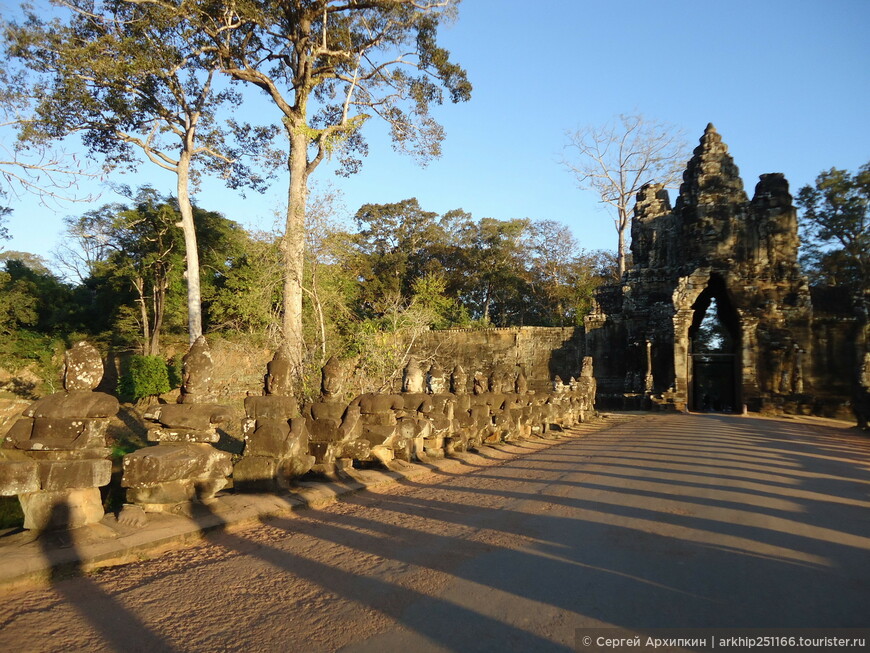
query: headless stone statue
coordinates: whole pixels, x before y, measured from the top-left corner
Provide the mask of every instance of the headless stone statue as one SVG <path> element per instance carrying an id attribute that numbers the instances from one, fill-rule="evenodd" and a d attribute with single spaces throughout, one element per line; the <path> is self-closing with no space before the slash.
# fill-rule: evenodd
<path id="1" fill-rule="evenodd" d="M 211 393 L 213 362 L 206 338 L 199 336 L 183 359 L 183 383 L 178 404 L 158 404 L 146 410 L 145 417 L 157 423 L 148 430 L 148 440 L 159 444 L 124 455 L 122 485 L 127 488 L 127 501 L 138 505 L 147 512 L 162 512 L 171 510 L 179 504 L 195 499 L 205 502 L 209 501 L 225 486 L 232 471 L 231 454 L 214 448 L 210 445 L 219 441 L 218 425 L 232 418 L 231 410 L 223 406 L 203 402 Z"/>
<path id="2" fill-rule="evenodd" d="M 18 495 L 24 515 L 24 528 L 35 530 L 66 529 L 79 527 L 99 521 L 104 515 L 99 487 L 108 484 L 111 476 L 111 463 L 105 437 L 109 419 L 119 410 L 118 401 L 112 396 L 92 391 L 102 379 L 103 367 L 99 352 L 90 344 L 81 341 L 64 354 L 63 391 L 43 398 L 30 405 L 9 432 L 0 454 L 0 496 Z"/>

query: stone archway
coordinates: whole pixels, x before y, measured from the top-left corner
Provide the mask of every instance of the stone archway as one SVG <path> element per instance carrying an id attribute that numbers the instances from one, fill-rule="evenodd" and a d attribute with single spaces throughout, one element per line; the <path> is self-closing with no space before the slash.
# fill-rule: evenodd
<path id="1" fill-rule="evenodd" d="M 676 204 L 672 205 L 662 184 L 648 184 L 639 191 L 632 223 L 632 264 L 618 284 L 603 286 L 596 292 L 595 310 L 587 318 L 587 353 L 595 357 L 599 396 L 618 408 L 643 403 L 682 410 L 716 409 L 721 410 L 806 410 L 809 395 L 819 391 L 819 373 L 833 356 L 823 355 L 813 341 L 814 316 L 809 288 L 798 261 L 797 214 L 784 176 L 777 173 L 762 175 L 751 200 L 747 197 L 736 165 L 714 127 L 709 124 L 686 167 Z M 730 338 L 727 351 L 698 351 L 697 335 L 709 305 L 716 305 L 715 311 Z M 825 382 L 832 387 L 838 383 L 834 373 L 824 372 Z"/>
<path id="2" fill-rule="evenodd" d="M 705 288 L 692 305 L 692 320 L 688 330 L 689 354 L 687 358 L 688 396 L 688 406 L 690 410 L 701 412 L 739 412 L 742 405 L 741 388 L 742 357 L 740 320 L 731 300 L 724 281 L 719 275 L 713 274 Z"/>

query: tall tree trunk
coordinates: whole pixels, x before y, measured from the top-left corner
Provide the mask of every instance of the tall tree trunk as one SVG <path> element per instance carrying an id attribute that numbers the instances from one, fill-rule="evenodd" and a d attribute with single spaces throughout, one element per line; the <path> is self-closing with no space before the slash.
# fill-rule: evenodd
<path id="1" fill-rule="evenodd" d="M 290 175 L 286 221 L 282 244 L 284 268 L 284 311 L 282 325 L 284 341 L 288 348 L 295 375 L 301 374 L 304 345 L 302 323 L 302 308 L 305 228 L 305 216 L 307 197 L 307 155 L 308 139 L 305 134 L 288 126 L 288 134 L 290 141 L 290 151 L 288 157 L 288 167 Z"/>
<path id="2" fill-rule="evenodd" d="M 318 287 L 317 270 L 318 265 L 317 261 L 312 260 L 311 266 L 312 270 L 311 275 L 312 280 L 311 284 L 312 288 L 310 295 L 316 312 L 320 334 L 321 341 L 320 345 L 321 353 L 321 358 L 320 365 L 322 366 L 326 361 L 327 348 L 325 320 L 322 304 L 319 297 Z"/>
<path id="3" fill-rule="evenodd" d="M 618 206 L 618 222 L 617 226 L 618 236 L 618 246 L 617 259 L 618 273 L 621 278 L 626 269 L 626 233 L 629 223 L 627 210 L 625 206 Z"/>
<path id="4" fill-rule="evenodd" d="M 191 345 L 202 333 L 200 271 L 197 242 L 193 214 L 193 210 L 189 193 L 189 178 L 191 159 L 191 152 L 190 147 L 186 146 L 180 155 L 177 170 L 177 193 L 181 220 L 177 225 L 182 229 L 185 241 L 187 293 L 189 341 Z"/>
<path id="5" fill-rule="evenodd" d="M 160 347 L 159 343 L 159 339 L 165 312 L 166 298 L 166 294 L 168 290 L 168 283 L 166 279 L 168 275 L 168 271 L 164 271 L 155 275 L 154 283 L 153 302 L 153 321 L 151 333 L 150 355 L 158 355 Z"/>
<path id="6" fill-rule="evenodd" d="M 133 285 L 138 295 L 137 299 L 140 309 L 140 319 L 142 327 L 143 339 L 142 343 L 143 349 L 143 355 L 151 355 L 151 341 L 150 322 L 144 292 L 144 280 L 140 277 L 134 277 L 133 281 Z"/>

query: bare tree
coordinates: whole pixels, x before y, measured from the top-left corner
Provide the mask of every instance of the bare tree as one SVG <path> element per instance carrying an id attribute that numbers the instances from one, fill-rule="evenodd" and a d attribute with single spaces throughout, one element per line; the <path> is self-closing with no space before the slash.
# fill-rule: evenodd
<path id="1" fill-rule="evenodd" d="M 569 140 L 565 147 L 573 156 L 563 158 L 563 164 L 573 173 L 580 189 L 596 191 L 603 202 L 614 207 L 617 213 L 614 222 L 618 235 L 617 261 L 620 277 L 626 269 L 626 235 L 629 231 L 633 200 L 643 184 L 654 182 L 673 187 L 679 183 L 681 172 L 690 154 L 684 132 L 666 123 L 650 120 L 641 115 L 622 115 L 604 126 L 587 126 L 566 134 Z"/>

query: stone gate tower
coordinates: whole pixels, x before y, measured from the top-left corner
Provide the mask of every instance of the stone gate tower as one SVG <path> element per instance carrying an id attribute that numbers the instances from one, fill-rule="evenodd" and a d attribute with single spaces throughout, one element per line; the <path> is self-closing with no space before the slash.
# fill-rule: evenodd
<path id="1" fill-rule="evenodd" d="M 600 405 L 615 407 L 672 407 L 676 409 L 738 411 L 779 409 L 802 402 L 810 389 L 812 375 L 807 373 L 811 357 L 812 307 L 808 285 L 798 265 L 797 215 L 783 174 L 762 174 L 751 201 L 747 198 L 739 172 L 714 126 L 709 124 L 687 167 L 676 203 L 672 208 L 667 191 L 661 185 L 649 184 L 639 191 L 632 226 L 632 264 L 619 285 L 600 288 L 595 309 L 586 319 L 586 351 L 594 357 Z M 718 316 L 717 348 L 702 340 L 703 321 L 712 304 Z"/>

